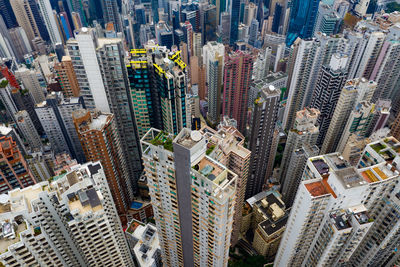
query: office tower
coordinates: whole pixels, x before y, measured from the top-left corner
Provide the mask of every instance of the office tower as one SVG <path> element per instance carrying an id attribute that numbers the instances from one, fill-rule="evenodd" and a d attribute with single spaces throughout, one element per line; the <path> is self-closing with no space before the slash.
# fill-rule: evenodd
<path id="1" fill-rule="evenodd" d="M 17 79 L 21 81 L 25 89 L 29 90 L 29 92 L 34 100 L 35 104 L 39 104 L 45 100 L 45 96 L 42 88 L 40 84 L 36 73 L 34 70 L 30 70 L 25 67 L 23 67 L 14 72 Z"/>
<path id="2" fill-rule="evenodd" d="M 10 0 L 1 0 L 0 3 L 0 14 L 3 18 L 6 25 L 8 29 L 18 26 L 17 21 L 15 17 L 14 13 L 10 4 Z"/>
<path id="3" fill-rule="evenodd" d="M 319 3 L 317 18 L 316 19 L 315 25 L 313 30 L 314 34 L 317 32 L 326 33 L 324 34 L 329 35 L 336 34 L 339 30 L 340 24 L 342 20 L 338 15 L 332 8 L 333 7 L 322 2 Z"/>
<path id="4" fill-rule="evenodd" d="M 149 223 L 145 224 L 137 220 L 132 220 L 132 221 L 126 230 L 125 233 L 129 246 L 130 244 L 131 251 L 135 258 L 138 267 L 145 267 L 147 266 L 158 267 L 162 266 L 161 253 L 161 249 L 159 243 L 159 239 L 157 229 L 155 226 Z"/>
<path id="5" fill-rule="evenodd" d="M 370 127 L 371 126 L 371 122 L 373 118 L 375 108 L 375 104 L 370 103 L 369 101 L 362 101 L 357 103 L 353 110 L 348 118 L 347 122 L 340 139 L 337 149 L 337 151 L 341 153 L 345 148 L 351 134 L 355 134 L 364 137 L 368 137 L 367 134 Z"/>
<path id="6" fill-rule="evenodd" d="M 108 182 L 119 214 L 123 223 L 127 223 L 125 215 L 133 197 L 133 192 L 131 182 L 126 165 L 126 160 L 123 154 L 115 120 L 113 115 L 96 111 L 92 115 L 89 110 L 75 110 L 72 115 L 73 121 L 87 161 L 100 161 L 104 167 L 104 171 Z"/>
<path id="7" fill-rule="evenodd" d="M 17 21 L 19 25 L 19 26 L 23 28 L 27 36 L 30 43 L 32 44 L 32 40 L 36 37 L 40 37 L 40 33 L 36 23 L 34 14 L 33 14 L 29 4 L 28 0 L 12 0 L 14 1 L 10 1 L 11 6 L 13 10 Z"/>
<path id="8" fill-rule="evenodd" d="M 270 153 L 273 142 L 274 132 L 277 120 L 280 96 L 280 90 L 275 89 L 272 85 L 268 87 L 264 87 L 259 96 L 254 102 L 250 124 L 249 149 L 252 152 L 250 164 L 250 173 L 246 190 L 246 199 L 258 193 L 262 190 L 265 180 L 269 178 L 270 173 L 266 173 L 269 163 L 275 159 L 270 158 Z"/>
<path id="9" fill-rule="evenodd" d="M 18 129 L 20 130 L 22 136 L 28 144 L 31 151 L 40 150 L 42 147 L 42 142 L 38 133 L 29 115 L 26 110 L 22 110 L 15 114 Z"/>
<path id="10" fill-rule="evenodd" d="M 236 183 L 237 187 L 235 205 L 235 210 L 231 240 L 231 247 L 235 246 L 238 240 L 241 227 L 242 215 L 242 211 L 248 178 L 249 172 L 249 167 L 251 152 L 244 147 L 244 137 L 234 126 L 224 126 L 220 125 L 218 131 L 215 131 L 207 127 L 202 130 L 207 138 L 208 140 L 208 147 L 206 154 L 215 160 L 219 162 L 238 175 Z"/>
<path id="11" fill-rule="evenodd" d="M 219 35 L 221 40 L 218 42 L 222 42 L 224 44 L 229 44 L 230 37 L 230 33 L 231 27 L 230 28 L 231 17 L 230 13 L 226 12 L 222 12 L 221 14 L 220 25 L 220 31 Z"/>
<path id="12" fill-rule="evenodd" d="M 8 194 L 9 200 L 1 205 L 9 211 L 1 214 L 0 218 L 3 225 L 11 228 L 8 236 L 1 240 L 7 251 L 1 255 L 1 261 L 7 265 L 17 262 L 26 265 L 30 264 L 50 266 L 101 266 L 105 265 L 116 266 L 134 266 L 124 234 L 118 218 L 102 166 L 97 162 L 78 166 L 75 170 L 59 176 L 50 184 L 46 181 L 27 188 L 13 190 Z"/>
<path id="13" fill-rule="evenodd" d="M 171 47 L 173 44 L 173 33 L 169 26 L 166 22 L 160 21 L 160 22 L 156 24 L 155 29 L 156 38 L 157 42 L 160 46 L 165 46 L 169 49 L 171 49 Z"/>
<path id="14" fill-rule="evenodd" d="M 203 19 L 202 31 L 203 33 L 204 43 L 212 41 L 217 41 L 217 34 L 219 23 L 218 24 L 219 19 L 219 15 L 217 13 L 216 6 L 211 4 L 210 4 L 203 9 L 202 14 L 204 18 Z"/>
<path id="15" fill-rule="evenodd" d="M 278 249 L 280 241 L 286 228 L 285 227 L 289 213 L 286 209 L 285 204 L 282 200 L 278 192 L 272 190 L 261 192 L 247 201 L 252 203 L 252 212 L 254 228 L 255 228 L 252 246 L 260 255 L 267 257 L 273 257 L 276 253 Z"/>
<path id="16" fill-rule="evenodd" d="M 392 99 L 392 109 L 394 114 L 397 114 L 400 109 L 400 102 L 399 92 L 397 84 L 399 80 L 400 63 L 400 59 L 399 55 L 400 51 L 400 44 L 398 40 L 388 40 L 383 44 L 382 49 L 376 64 L 373 74 L 377 73 L 374 78 L 378 84 L 377 89 L 374 95 L 373 100 L 375 101 L 379 99 Z"/>
<path id="17" fill-rule="evenodd" d="M 208 110 L 207 117 L 212 124 L 218 123 L 220 121 L 221 107 L 221 91 L 224 85 L 223 84 L 225 48 L 221 43 L 213 42 L 208 42 L 203 48 L 203 64 L 205 65 L 207 74 L 208 94 Z"/>
<path id="18" fill-rule="evenodd" d="M 349 66 L 349 78 L 357 78 L 376 79 L 372 75 L 385 39 L 385 34 L 380 31 L 368 31 L 362 35 L 355 33 L 350 33 L 350 40 L 355 43 L 354 46 L 355 46 L 352 59 Z"/>
<path id="19" fill-rule="evenodd" d="M 75 39 L 70 39 L 67 43 L 68 50 L 71 57 L 74 68 L 78 81 L 79 86 L 86 106 L 88 109 L 92 109 L 96 108 L 101 111 L 106 112 L 110 112 L 110 108 L 97 57 L 96 52 L 95 33 L 93 29 L 83 28 L 76 33 Z"/>
<path id="20" fill-rule="evenodd" d="M 261 50 L 258 54 L 255 60 L 253 70 L 253 74 L 254 80 L 260 80 L 266 78 L 269 73 L 271 61 L 271 53 L 272 51 L 271 47 L 265 47 L 267 48 Z M 282 88 L 277 86 L 276 86 L 278 88 Z"/>
<path id="21" fill-rule="evenodd" d="M 27 54 L 32 52 L 32 48 L 28 39 L 22 27 L 16 27 L 8 30 L 9 41 L 12 45 L 12 52 L 15 56 L 19 63 L 24 61 L 24 56 Z"/>
<path id="22" fill-rule="evenodd" d="M 222 109 L 222 115 L 232 117 L 237 121 L 239 131 L 244 132 L 246 125 L 246 121 L 248 97 L 248 93 L 252 77 L 254 56 L 248 52 L 239 51 L 226 55 L 225 59 L 224 74 L 224 85 Z"/>
<path id="23" fill-rule="evenodd" d="M 327 132 L 321 149 L 321 153 L 331 153 L 337 151 L 338 145 L 351 112 L 357 104 L 363 101 L 371 101 L 372 97 L 377 86 L 376 82 L 372 81 L 369 81 L 364 78 L 357 78 L 355 79 L 347 80 L 341 92 L 335 109 Z"/>
<path id="24" fill-rule="evenodd" d="M 257 6 L 255 3 L 251 2 L 245 6 L 244 11 L 244 17 L 243 22 L 246 26 L 250 26 L 254 18 L 255 19 L 256 19 L 257 11 Z"/>
<path id="25" fill-rule="evenodd" d="M 256 42 L 258 37 L 258 33 L 259 23 L 256 19 L 253 19 L 250 25 L 249 32 L 249 38 L 248 43 L 252 46 L 256 46 Z"/>
<path id="26" fill-rule="evenodd" d="M 80 89 L 76 75 L 76 74 L 73 67 L 72 61 L 70 56 L 63 56 L 61 62 L 57 63 L 55 63 L 54 68 L 54 69 L 56 73 L 58 82 L 59 82 L 62 89 L 65 97 L 78 97 L 80 94 Z"/>
<path id="27" fill-rule="evenodd" d="M 117 32 L 121 32 L 122 28 L 119 11 L 117 3 L 117 1 L 109 0 L 102 0 L 102 2 L 104 21 L 105 23 L 112 22 Z"/>
<path id="28" fill-rule="evenodd" d="M 230 5 L 230 9 L 229 12 L 231 16 L 230 27 L 230 40 L 229 44 L 232 45 L 238 40 L 239 17 L 240 5 L 240 0 L 232 0 Z"/>
<path id="29" fill-rule="evenodd" d="M 289 179 L 291 179 L 291 177 L 287 175 L 289 169 L 292 169 L 291 165 L 292 161 L 291 158 L 295 150 L 302 148 L 302 146 L 307 145 L 310 147 L 316 145 L 317 140 L 319 133 L 319 128 L 317 124 L 317 121 L 320 114 L 319 110 L 311 108 L 306 108 L 296 113 L 296 119 L 294 124 L 294 128 L 289 131 L 285 148 L 282 158 L 280 169 L 280 177 L 281 187 L 283 187 L 286 183 L 290 183 Z"/>
<path id="30" fill-rule="evenodd" d="M 206 155 L 207 146 L 206 139 L 201 133 L 184 129 L 172 140 L 173 135 L 151 128 L 141 141 L 145 169 L 150 191 L 154 213 L 160 240 L 163 262 L 167 266 L 204 266 L 209 265 L 214 266 L 226 266 L 228 262 L 229 246 L 233 220 L 237 175 L 219 162 Z M 206 242 L 209 238 L 215 240 L 211 243 Z M 163 192 L 171 192 L 167 194 Z"/>
<path id="31" fill-rule="evenodd" d="M 0 193 L 3 194 L 13 189 L 20 188 L 25 188 L 36 183 L 37 182 L 30 171 L 27 164 L 16 143 L 12 137 L 2 136 L 0 139 L 0 156 L 1 154 L 0 163 L 1 161 L 0 173 L 2 177 L 2 180 L 0 184 Z"/>
<path id="32" fill-rule="evenodd" d="M 85 162 L 85 157 L 81 145 L 79 141 L 79 137 L 74 128 L 72 117 L 73 111 L 84 108 L 83 100 L 81 97 L 75 98 L 64 99 L 61 92 L 49 94 L 46 100 L 36 106 L 35 111 L 39 118 L 44 130 L 53 150 L 56 154 L 65 152 L 70 154 L 73 158 L 78 160 L 80 163 Z"/>
<path id="33" fill-rule="evenodd" d="M 54 46 L 56 43 L 60 43 L 62 42 L 59 30 L 57 26 L 57 23 L 55 19 L 55 14 L 54 14 L 50 4 L 49 0 L 40 0 L 38 1 L 39 5 L 39 9 L 41 14 L 43 18 L 52 43 Z"/>
<path id="34" fill-rule="evenodd" d="M 320 132 L 317 141 L 317 146 L 321 147 L 324 140 L 334 113 L 340 94 L 345 84 L 347 75 L 347 70 L 345 69 L 348 57 L 346 56 L 338 54 L 333 54 L 330 64 L 322 67 L 312 99 L 311 103 L 311 107 L 318 109 L 321 113 L 318 119 L 319 128 Z"/>
<path id="35" fill-rule="evenodd" d="M 319 0 L 308 0 L 304 1 L 298 0 L 293 0 L 290 5 L 290 11 L 289 26 L 287 35 L 286 44 L 289 46 L 295 41 L 297 37 L 304 39 L 310 38 L 312 36 L 318 9 Z"/>

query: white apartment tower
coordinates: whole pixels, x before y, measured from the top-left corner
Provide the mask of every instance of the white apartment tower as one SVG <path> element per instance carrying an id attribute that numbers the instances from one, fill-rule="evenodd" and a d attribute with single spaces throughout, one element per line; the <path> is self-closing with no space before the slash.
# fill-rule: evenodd
<path id="1" fill-rule="evenodd" d="M 38 77 L 35 71 L 34 70 L 30 70 L 25 67 L 16 70 L 15 73 L 15 77 L 22 82 L 24 88 L 28 90 L 32 97 L 36 105 L 37 104 L 42 102 L 45 100 L 45 96 L 42 88 L 39 82 Z"/>
<path id="2" fill-rule="evenodd" d="M 27 265 L 50 266 L 126 266 L 130 267 L 134 266 L 129 250 L 111 195 L 102 167 L 99 162 L 76 165 L 72 171 L 56 177 L 50 184 L 46 181 L 27 188 L 10 191 L 7 196 L 7 201 L 1 202 L 2 211 L 0 219 L 4 234 L 0 240 L 0 247 L 3 252 L 0 256 L 0 262 L 6 266 L 23 266 Z"/>
<path id="3" fill-rule="evenodd" d="M 392 258 L 397 258 L 400 254 L 393 249 L 399 241 L 400 223 L 396 217 L 400 214 L 399 209 L 400 200 L 397 196 L 400 189 L 398 182 L 400 178 L 397 164 L 400 160 L 400 144 L 394 137 L 385 139 L 369 144 L 361 158 L 358 169 L 349 165 L 338 153 L 328 154 L 309 158 L 303 174 L 303 180 L 299 187 L 279 250 L 275 259 L 275 266 L 335 266 L 340 265 L 363 266 L 384 266 L 386 262 Z"/>
<path id="4" fill-rule="evenodd" d="M 173 139 L 173 135 L 152 128 L 141 140 L 144 164 L 161 247 L 163 263 L 166 266 L 224 266 L 228 264 L 230 240 L 232 228 L 236 193 L 236 184 L 237 176 L 224 165 L 208 156 L 206 138 L 199 131 L 191 131 L 185 128 Z"/>
<path id="5" fill-rule="evenodd" d="M 60 34 L 55 17 L 56 15 L 53 11 L 49 0 L 39 0 L 38 3 L 40 8 L 39 9 L 45 24 L 50 37 L 50 39 L 54 47 L 57 43 L 62 43 L 61 35 Z"/>

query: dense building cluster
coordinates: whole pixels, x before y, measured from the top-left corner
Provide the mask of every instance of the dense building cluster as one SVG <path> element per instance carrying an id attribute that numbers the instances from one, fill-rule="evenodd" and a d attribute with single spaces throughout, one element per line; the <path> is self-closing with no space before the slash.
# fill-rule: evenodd
<path id="1" fill-rule="evenodd" d="M 400 186 L 400 5 L 391 0 L 219 0 L 179 1 L 155 0 L 0 0 L 0 266 L 200 266 L 314 266 L 395 266 L 400 264 Z"/>

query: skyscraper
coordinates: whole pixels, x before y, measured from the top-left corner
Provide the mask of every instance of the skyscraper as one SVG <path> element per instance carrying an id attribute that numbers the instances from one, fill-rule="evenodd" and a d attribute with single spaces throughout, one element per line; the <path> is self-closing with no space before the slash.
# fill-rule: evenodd
<path id="1" fill-rule="evenodd" d="M 55 14 L 54 14 L 51 6 L 49 0 L 39 0 L 38 3 L 39 3 L 40 11 L 41 14 L 44 19 L 45 24 L 50 37 L 51 42 L 55 47 L 55 44 L 60 43 L 62 42 L 59 29 L 58 28 L 57 23 L 55 19 Z"/>
<path id="2" fill-rule="evenodd" d="M 68 98 L 64 99 L 60 91 L 57 93 L 53 93 L 47 96 L 46 100 L 36 105 L 35 110 L 43 127 L 47 137 L 53 150 L 56 154 L 65 152 L 70 154 L 72 158 L 76 159 L 80 163 L 85 162 L 85 157 L 76 131 L 73 124 L 72 115 L 73 111 L 84 108 L 83 100 L 82 97 L 76 98 Z"/>
<path id="3" fill-rule="evenodd" d="M 339 143 L 337 149 L 338 152 L 343 152 L 351 134 L 355 134 L 364 137 L 368 137 L 367 134 L 372 122 L 373 117 L 375 108 L 375 104 L 373 104 L 368 101 L 362 101 L 357 103 L 350 115 L 348 119 Z"/>
<path id="4" fill-rule="evenodd" d="M 47 181 L 22 189 L 14 190 L 8 193 L 9 200 L 0 204 L 8 210 L 0 215 L 0 221 L 2 225 L 9 227 L 10 231 L 0 242 L 5 252 L 1 254 L 0 261 L 5 265 L 11 265 L 17 262 L 23 265 L 68 266 L 112 265 L 134 267 L 129 250 L 111 195 L 105 174 L 100 163 L 96 162 L 75 166 L 74 170 L 56 177 L 50 185 Z"/>
<path id="5" fill-rule="evenodd" d="M 112 22 L 114 25 L 115 29 L 117 32 L 121 32 L 122 30 L 119 8 L 118 9 L 117 1 L 113 0 L 101 0 L 102 2 L 104 21 L 105 23 Z"/>
<path id="6" fill-rule="evenodd" d="M 112 195 L 117 208 L 118 213 L 123 223 L 126 223 L 126 211 L 130 205 L 133 198 L 133 191 L 130 179 L 126 165 L 126 160 L 123 154 L 115 120 L 113 114 L 102 113 L 97 111 L 92 114 L 89 110 L 82 109 L 74 111 L 72 115 L 74 124 L 86 158 L 89 161 L 100 161 L 104 167 L 104 171 L 111 190 Z"/>
<path id="7" fill-rule="evenodd" d="M 207 127 L 203 129 L 204 135 L 208 140 L 208 155 L 215 160 L 220 162 L 233 172 L 238 175 L 236 185 L 236 191 L 235 210 L 232 234 L 230 243 L 231 247 L 235 246 L 239 238 L 239 233 L 241 228 L 242 212 L 249 172 L 249 168 L 251 152 L 244 147 L 245 138 L 237 129 L 231 126 L 224 126 L 220 125 L 218 131 L 215 131 Z"/>
<path id="8" fill-rule="evenodd" d="M 1 0 L 0 3 L 0 14 L 3 18 L 6 25 L 8 29 L 18 26 L 14 13 L 10 4 L 10 0 Z"/>
<path id="9" fill-rule="evenodd" d="M 45 96 L 43 90 L 43 89 L 40 84 L 36 73 L 34 70 L 30 70 L 24 67 L 19 69 L 15 72 L 15 74 L 16 78 L 21 81 L 25 89 L 29 90 L 29 92 L 32 96 L 35 103 L 36 104 L 38 104 L 44 101 L 45 101 Z"/>
<path id="10" fill-rule="evenodd" d="M 347 80 L 346 83 L 341 92 L 335 109 L 327 132 L 321 149 L 321 153 L 331 153 L 337 151 L 338 144 L 342 135 L 347 121 L 349 117 L 351 112 L 358 103 L 364 100 L 369 101 L 371 100 L 377 85 L 376 82 L 366 80 L 365 78 L 357 78 L 355 79 Z"/>
<path id="11" fill-rule="evenodd" d="M 22 136 L 28 144 L 30 149 L 33 151 L 41 149 L 43 144 L 37 131 L 35 128 L 33 123 L 29 115 L 26 110 L 22 110 L 15 114 L 17 124 L 18 128 L 20 131 Z"/>
<path id="12" fill-rule="evenodd" d="M 221 107 L 221 91 L 224 85 L 223 84 L 224 67 L 225 47 L 221 43 L 213 42 L 208 42 L 203 48 L 203 63 L 206 67 L 208 90 L 208 110 L 207 117 L 211 123 L 217 123 L 220 121 Z"/>
<path id="13" fill-rule="evenodd" d="M 232 0 L 230 3 L 230 8 L 229 13 L 231 14 L 230 29 L 230 40 L 229 44 L 232 45 L 238 40 L 239 21 L 240 5 L 241 0 Z"/>
<path id="14" fill-rule="evenodd" d="M 224 266 L 228 265 L 229 247 L 233 220 L 237 175 L 219 162 L 206 155 L 207 151 L 206 139 L 200 132 L 183 129 L 172 141 L 172 135 L 151 128 L 141 141 L 145 169 L 150 191 L 154 213 L 160 240 L 163 262 L 167 266 Z"/>
<path id="15" fill-rule="evenodd" d="M 337 153 L 328 154 L 309 158 L 295 199 L 275 262 L 276 266 L 319 265 L 324 265 L 334 266 L 338 264 L 346 264 L 354 266 L 381 266 L 391 259 L 394 248 L 397 244 L 399 227 L 396 217 L 399 211 L 396 206 L 399 200 L 396 196 L 399 190 L 398 183 L 399 176 L 397 168 L 387 164 L 387 161 L 399 161 L 399 155 L 395 151 L 399 146 L 398 141 L 392 137 L 369 144 L 365 149 L 357 169 L 351 166 Z"/>
<path id="16" fill-rule="evenodd" d="M 291 1 L 290 8 L 290 12 L 289 27 L 286 42 L 289 46 L 295 41 L 297 37 L 304 39 L 310 38 L 312 36 L 315 22 L 317 15 L 318 10 L 319 0 L 308 0 L 304 1 L 300 0 Z"/>
<path id="17" fill-rule="evenodd" d="M 32 40 L 36 37 L 40 37 L 40 33 L 36 23 L 34 14 L 33 14 L 29 3 L 28 0 L 14 0 L 10 2 L 10 3 L 15 15 L 17 21 L 19 25 L 19 26 L 23 28 L 27 36 L 29 41 L 32 46 Z"/>
<path id="18" fill-rule="evenodd" d="M 347 61 L 347 56 L 338 54 L 334 54 L 329 65 L 323 66 L 319 75 L 311 103 L 311 107 L 318 109 L 321 113 L 318 119 L 319 129 L 320 131 L 317 142 L 317 146 L 321 147 L 327 132 L 341 92 L 346 81 L 347 74 L 347 70 L 345 69 Z"/>
<path id="19" fill-rule="evenodd" d="M 61 62 L 57 63 L 54 65 L 54 69 L 57 75 L 58 82 L 59 82 L 62 89 L 65 97 L 78 97 L 80 94 L 80 89 L 76 75 L 73 66 L 70 56 L 63 56 Z"/>
<path id="20" fill-rule="evenodd" d="M 225 57 L 224 76 L 224 85 L 222 109 L 222 115 L 227 116 L 236 119 L 239 131 L 244 132 L 247 121 L 246 121 L 248 97 L 248 93 L 250 86 L 252 76 L 254 56 L 248 52 L 238 51 L 237 52 L 229 54 Z"/>
<path id="21" fill-rule="evenodd" d="M 20 188 L 25 188 L 36 183 L 36 180 L 29 169 L 27 164 L 18 147 L 15 140 L 11 137 L 2 136 L 4 137 L 0 137 L 0 156 L 1 154 L 0 163 L 0 172 L 2 179 L 0 183 L 0 193 L 3 194 L 13 189 Z"/>
<path id="22" fill-rule="evenodd" d="M 263 89 L 260 93 L 260 95 L 254 102 L 250 124 L 249 146 L 249 150 L 252 151 L 250 165 L 250 173 L 247 184 L 246 193 L 246 199 L 260 192 L 263 188 L 266 179 L 268 179 L 271 173 L 267 173 L 267 167 L 274 158 L 270 158 L 271 149 L 273 142 L 274 132 L 277 120 L 280 96 L 280 90 L 276 89 L 272 86 Z"/>
<path id="23" fill-rule="evenodd" d="M 285 148 L 282 158 L 280 169 L 280 174 L 281 188 L 287 183 L 291 183 L 291 177 L 287 175 L 289 169 L 293 169 L 289 166 L 292 163 L 291 158 L 294 151 L 300 149 L 302 146 L 307 145 L 310 147 L 316 145 L 317 140 L 319 133 L 319 128 L 317 125 L 317 121 L 320 114 L 319 110 L 306 108 L 304 110 L 298 111 L 296 115 L 296 119 L 294 124 L 294 128 L 289 131 Z M 289 206 L 291 205 L 285 202 Z M 285 194 L 282 195 L 285 197 Z"/>

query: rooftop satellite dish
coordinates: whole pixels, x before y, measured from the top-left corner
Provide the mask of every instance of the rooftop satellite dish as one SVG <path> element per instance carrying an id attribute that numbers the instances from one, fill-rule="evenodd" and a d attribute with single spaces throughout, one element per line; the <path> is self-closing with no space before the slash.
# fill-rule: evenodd
<path id="1" fill-rule="evenodd" d="M 198 131 L 192 131 L 191 134 L 191 139 L 196 142 L 200 141 L 202 137 L 201 133 Z"/>

